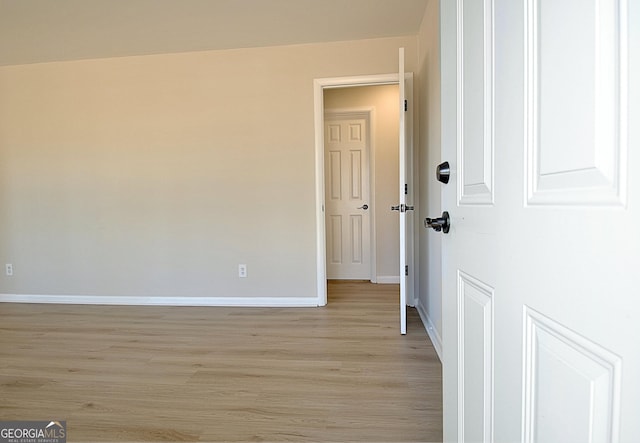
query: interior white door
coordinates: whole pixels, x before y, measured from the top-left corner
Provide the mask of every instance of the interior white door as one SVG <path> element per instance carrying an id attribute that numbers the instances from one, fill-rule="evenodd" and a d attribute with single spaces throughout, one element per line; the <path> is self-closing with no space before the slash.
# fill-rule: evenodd
<path id="1" fill-rule="evenodd" d="M 524 0 L 446 0 L 441 2 L 442 159 L 451 163 L 451 181 L 443 187 L 443 209 L 451 214 L 451 230 L 443 236 L 443 364 L 445 441 L 474 442 L 640 442 L 640 351 L 640 180 L 629 172 L 640 171 L 640 94 L 637 80 L 640 76 L 640 1 L 636 0 Z"/>
<path id="2" fill-rule="evenodd" d="M 409 141 L 410 128 L 408 114 L 410 117 L 409 108 L 410 104 L 408 98 L 407 76 L 405 72 L 405 57 L 404 48 L 399 48 L 399 205 L 391 208 L 399 212 L 399 223 L 400 267 L 399 271 L 400 279 L 400 334 L 406 334 L 406 326 L 407 302 L 413 299 L 413 226 L 413 218 L 414 208 L 412 203 L 413 187 L 411 181 L 412 157 L 412 145 Z"/>
<path id="3" fill-rule="evenodd" d="M 362 118 L 347 118 L 329 114 L 325 118 L 325 183 L 326 225 L 327 279 L 352 279 L 371 280 L 370 247 L 370 215 L 369 140 L 367 120 Z"/>

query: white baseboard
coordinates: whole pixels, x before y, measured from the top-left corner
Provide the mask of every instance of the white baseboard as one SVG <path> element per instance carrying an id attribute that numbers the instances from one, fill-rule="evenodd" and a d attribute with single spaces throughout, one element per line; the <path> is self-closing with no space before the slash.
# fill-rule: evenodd
<path id="1" fill-rule="evenodd" d="M 203 306 L 236 307 L 318 307 L 318 297 L 197 297 L 117 296 L 58 295 L 0 294 L 0 302 L 25 303 L 68 304 L 111 305 L 164 306 Z"/>
<path id="2" fill-rule="evenodd" d="M 400 277 L 398 276 L 377 276 L 376 280 L 378 284 L 399 284 L 400 282 Z"/>
<path id="3" fill-rule="evenodd" d="M 441 362 L 442 362 L 442 340 L 437 330 L 434 326 L 427 312 L 426 312 L 421 304 L 417 304 L 417 310 L 425 328 L 428 335 L 430 339 Z"/>

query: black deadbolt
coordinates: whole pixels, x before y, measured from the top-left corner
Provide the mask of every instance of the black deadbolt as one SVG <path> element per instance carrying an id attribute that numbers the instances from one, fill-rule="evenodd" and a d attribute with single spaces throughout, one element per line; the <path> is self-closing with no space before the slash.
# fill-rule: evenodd
<path id="1" fill-rule="evenodd" d="M 437 166 L 436 172 L 437 180 L 445 184 L 449 183 L 450 173 L 450 167 L 449 163 L 446 161 Z"/>

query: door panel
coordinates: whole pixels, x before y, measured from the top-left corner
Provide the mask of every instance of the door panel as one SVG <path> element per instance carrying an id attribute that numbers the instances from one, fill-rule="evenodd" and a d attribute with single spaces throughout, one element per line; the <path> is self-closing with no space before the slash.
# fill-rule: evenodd
<path id="1" fill-rule="evenodd" d="M 441 2 L 442 118 L 442 160 L 450 161 L 452 181 L 443 187 L 443 207 L 451 216 L 451 231 L 443 237 L 443 364 L 445 441 L 604 442 L 640 442 L 640 425 L 636 419 L 640 398 L 640 381 L 633 374 L 640 373 L 640 301 L 636 293 L 640 283 L 640 181 L 627 171 L 640 171 L 640 126 L 629 123 L 640 121 L 640 90 L 630 79 L 640 78 L 638 31 L 630 23 L 640 23 L 640 1 L 487 0 L 483 2 L 457 0 Z"/>
<path id="2" fill-rule="evenodd" d="M 342 152 L 338 150 L 329 151 L 329 168 L 327 169 L 329 178 L 328 182 L 329 188 L 327 195 L 331 201 L 338 201 L 342 199 Z M 330 130 L 335 129 L 335 125 L 329 128 Z"/>
<path id="3" fill-rule="evenodd" d="M 366 119 L 333 118 L 328 114 L 325 124 L 325 166 L 326 182 L 327 274 L 328 279 L 371 279 L 370 270 L 370 225 L 369 210 L 362 207 L 369 204 L 369 149 L 367 137 L 368 131 Z"/>
<path id="4" fill-rule="evenodd" d="M 343 262 L 343 255 L 342 248 L 343 250 L 342 225 L 342 215 L 330 215 L 329 218 L 327 238 L 331 242 L 328 248 L 329 263 L 338 265 Z"/>
<path id="5" fill-rule="evenodd" d="M 362 172 L 363 164 L 363 154 L 362 150 L 350 150 L 349 155 L 350 153 L 350 198 L 353 200 L 363 200 L 363 185 L 362 181 L 363 171 Z"/>
<path id="6" fill-rule="evenodd" d="M 460 390 L 458 422 L 465 425 L 459 429 L 460 440 L 472 442 L 479 441 L 491 441 L 492 429 L 492 414 L 484 411 L 492 411 L 493 395 L 493 288 L 463 272 L 459 272 L 458 279 L 458 298 L 457 303 L 458 309 L 459 339 L 458 344 L 460 363 L 458 367 L 458 384 L 464 388 Z"/>
<path id="7" fill-rule="evenodd" d="M 622 205 L 625 193 L 624 166 L 624 136 L 621 132 L 626 122 L 623 98 L 626 59 L 621 51 L 627 41 L 620 27 L 626 18 L 620 14 L 620 1 L 576 1 L 528 0 L 526 15 L 526 52 L 525 56 L 527 152 L 528 203 L 534 205 L 578 205 L 585 204 Z M 578 11 L 580 20 L 566 20 L 567 14 L 574 16 Z"/>
<path id="8" fill-rule="evenodd" d="M 619 412 L 622 361 L 619 357 L 530 308 L 524 308 L 524 343 L 524 441 L 532 443 L 536 441 L 589 441 L 600 442 L 611 441 L 612 433 L 618 426 L 616 422 Z"/>
<path id="9" fill-rule="evenodd" d="M 461 68 L 458 72 L 459 105 L 458 110 L 458 150 L 461 161 L 459 165 L 459 204 L 491 204 L 493 200 L 493 91 L 492 4 L 491 0 L 468 0 L 460 3 L 460 10 L 458 18 L 462 23 L 459 29 L 457 55 Z"/>
<path id="10" fill-rule="evenodd" d="M 363 215 L 350 215 L 351 226 L 351 230 L 350 234 L 351 242 L 351 249 L 350 254 L 352 263 L 362 263 L 364 259 L 363 250 Z"/>

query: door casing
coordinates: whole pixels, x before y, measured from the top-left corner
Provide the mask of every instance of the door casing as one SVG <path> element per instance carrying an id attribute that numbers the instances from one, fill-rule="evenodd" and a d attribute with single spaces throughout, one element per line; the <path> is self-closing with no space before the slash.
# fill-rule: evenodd
<path id="1" fill-rule="evenodd" d="M 390 85 L 399 84 L 399 73 L 394 73 L 384 74 L 344 77 L 338 77 L 314 79 L 314 113 L 315 147 L 316 199 L 316 237 L 317 259 L 317 277 L 316 286 L 318 306 L 325 306 L 327 302 L 326 257 L 326 237 L 324 203 L 325 199 L 324 142 L 324 99 L 323 95 L 324 89 L 363 86 Z M 406 301 L 410 305 L 415 305 L 413 285 L 416 278 L 410 278 L 407 292 L 411 297 Z M 413 97 L 413 77 L 412 73 L 407 73 L 407 97 Z M 411 257 L 413 257 L 413 231 L 410 231 L 411 239 L 409 243 L 411 247 Z M 406 119 L 410 126 L 413 122 L 413 116 L 410 112 Z M 411 157 L 409 161 L 413 170 L 413 162 Z M 413 129 L 407 131 L 412 136 Z M 412 139 L 406 142 L 412 144 Z M 411 189 L 415 188 L 411 182 Z M 413 198 L 417 201 L 417 195 Z M 416 269 L 412 265 L 410 269 Z"/>

